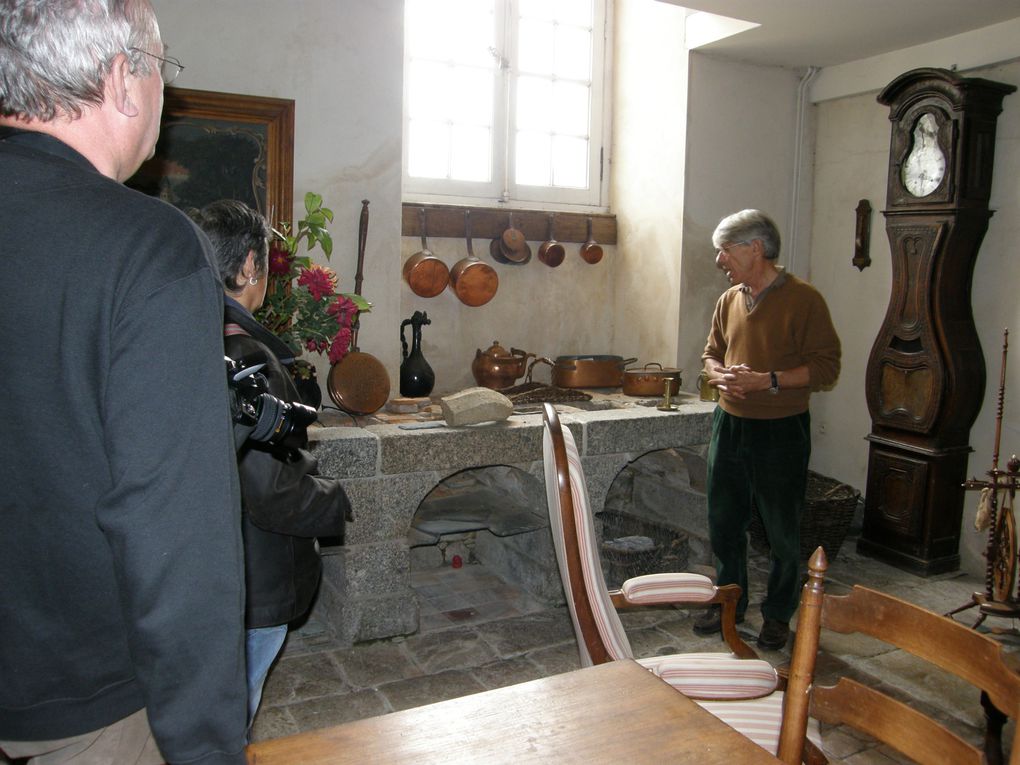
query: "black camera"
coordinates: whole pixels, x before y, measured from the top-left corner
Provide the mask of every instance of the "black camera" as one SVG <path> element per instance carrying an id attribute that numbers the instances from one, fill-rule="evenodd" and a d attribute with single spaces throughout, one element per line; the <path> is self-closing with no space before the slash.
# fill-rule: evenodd
<path id="1" fill-rule="evenodd" d="M 284 401 L 269 393 L 268 381 L 261 371 L 265 364 L 262 360 L 245 359 L 237 361 L 225 356 L 225 360 L 232 418 L 234 423 L 235 445 L 239 448 L 247 440 L 294 449 L 303 447 L 307 440 L 307 428 L 318 419 L 316 410 L 302 404 Z"/>

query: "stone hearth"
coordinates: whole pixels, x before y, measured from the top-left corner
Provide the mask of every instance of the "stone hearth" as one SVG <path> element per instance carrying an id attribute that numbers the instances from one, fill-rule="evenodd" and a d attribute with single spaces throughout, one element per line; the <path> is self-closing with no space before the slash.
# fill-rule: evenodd
<path id="1" fill-rule="evenodd" d="M 349 645 L 363 641 L 415 633 L 419 624 L 418 600 L 410 585 L 412 549 L 421 533 L 412 530 L 412 521 L 426 497 L 451 476 L 474 469 L 507 466 L 529 490 L 525 494 L 538 506 L 530 509 L 537 516 L 546 516 L 542 454 L 542 418 L 539 414 L 515 415 L 505 422 L 466 427 L 408 430 L 392 424 L 312 428 L 312 447 L 322 473 L 340 478 L 350 498 L 356 520 L 348 524 L 345 546 L 323 546 L 324 574 L 314 616 L 330 626 L 340 644 Z M 672 449 L 695 454 L 709 439 L 712 405 L 693 400 L 668 413 L 644 405 L 585 412 L 567 405 L 557 407 L 564 425 L 571 429 L 583 458 L 593 513 L 601 513 L 612 485 L 622 469 L 649 452 Z M 547 526 L 520 534 L 515 547 L 525 551 L 555 577 L 555 559 Z M 486 561 L 507 558 L 496 568 L 530 565 L 512 546 L 488 552 Z M 643 491 L 644 478 L 627 479 L 627 491 Z M 555 594 L 547 591 L 539 595 L 552 600 Z M 478 540 L 492 533 L 481 531 Z"/>

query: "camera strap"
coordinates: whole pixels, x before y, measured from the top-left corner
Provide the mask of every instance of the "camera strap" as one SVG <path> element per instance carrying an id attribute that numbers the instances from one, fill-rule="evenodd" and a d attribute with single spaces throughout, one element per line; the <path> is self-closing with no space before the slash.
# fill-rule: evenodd
<path id="1" fill-rule="evenodd" d="M 226 337 L 240 335 L 251 336 L 250 333 L 238 324 L 233 322 L 228 322 L 224 324 L 224 336 Z"/>

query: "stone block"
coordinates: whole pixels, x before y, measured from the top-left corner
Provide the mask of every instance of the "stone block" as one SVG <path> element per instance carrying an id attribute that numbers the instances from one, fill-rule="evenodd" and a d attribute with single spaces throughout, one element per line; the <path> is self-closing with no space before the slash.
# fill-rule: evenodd
<path id="1" fill-rule="evenodd" d="M 707 443 L 710 437 L 711 409 L 706 407 L 704 411 L 689 411 L 686 416 L 654 410 L 619 410 L 604 412 L 579 414 L 574 416 L 577 420 L 585 422 L 585 455 L 593 455 L 626 452 L 641 454 L 657 449 Z M 698 410 L 701 405 L 693 405 L 684 409 Z M 648 412 L 655 412 L 655 417 Z"/>
<path id="2" fill-rule="evenodd" d="M 434 472 L 419 472 L 383 477 L 343 481 L 344 487 L 351 502 L 355 520 L 346 526 L 346 540 L 349 545 L 360 545 L 404 538 L 408 531 L 412 518 L 423 499 L 438 483 L 439 477 Z"/>
<path id="3" fill-rule="evenodd" d="M 442 397 L 440 403 L 445 421 L 450 426 L 472 425 L 487 422 L 497 422 L 506 420 L 513 413 L 513 404 L 510 399 L 494 390 L 483 387 L 470 388 Z"/>
<path id="4" fill-rule="evenodd" d="M 500 538 L 487 531 L 478 532 L 475 543 L 475 554 L 479 561 L 505 581 L 512 582 L 547 605 L 559 605 L 565 602 L 564 595 L 550 529 L 546 527 L 537 530 Z"/>
<path id="5" fill-rule="evenodd" d="M 503 422 L 459 428 L 444 428 L 406 431 L 392 425 L 370 426 L 371 431 L 379 436 L 382 453 L 380 469 L 383 474 L 411 473 L 423 470 L 448 471 L 490 465 L 511 465 L 530 462 L 542 456 L 542 425 L 519 422 L 515 418 Z"/>
<path id="6" fill-rule="evenodd" d="M 342 479 L 375 476 L 379 452 L 379 440 L 375 435 L 361 428 L 339 427 L 313 428 L 309 431 L 309 450 L 318 461 L 320 474 Z"/>

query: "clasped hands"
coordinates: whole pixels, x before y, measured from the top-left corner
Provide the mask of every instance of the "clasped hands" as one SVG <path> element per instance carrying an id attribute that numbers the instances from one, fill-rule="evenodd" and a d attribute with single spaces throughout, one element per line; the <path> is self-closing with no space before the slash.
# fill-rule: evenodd
<path id="1" fill-rule="evenodd" d="M 727 367 L 719 366 L 710 371 L 709 385 L 734 398 L 744 399 L 748 393 L 769 389 L 770 383 L 769 372 L 756 372 L 747 365 L 742 363 Z"/>

